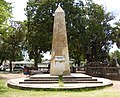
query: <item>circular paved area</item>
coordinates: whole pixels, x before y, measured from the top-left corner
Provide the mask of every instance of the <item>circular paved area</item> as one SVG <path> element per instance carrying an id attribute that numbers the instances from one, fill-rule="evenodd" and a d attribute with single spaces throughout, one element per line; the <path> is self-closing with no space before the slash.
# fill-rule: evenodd
<path id="1" fill-rule="evenodd" d="M 16 79 L 12 79 L 7 82 L 8 86 L 13 88 L 28 89 L 57 89 L 66 90 L 79 89 L 90 88 L 103 87 L 112 85 L 112 81 L 107 79 L 101 78 L 93 77 L 93 79 L 98 79 L 96 80 L 104 83 L 76 83 L 70 84 L 72 83 L 68 84 L 64 84 L 64 87 L 59 87 L 59 84 L 19 84 L 19 82 L 23 82 L 25 78 L 26 79 L 29 79 L 29 77 L 25 75 L 22 75 L 22 77 L 21 75 L 19 79 L 17 75 L 17 79 L 15 78 Z M 81 74 L 73 74 L 69 76 L 76 76 L 85 77 L 89 75 Z M 37 77 L 41 76 L 45 77 L 44 76 L 48 77 L 51 75 L 47 74 L 42 74 L 38 75 L 34 75 L 33 77 Z"/>

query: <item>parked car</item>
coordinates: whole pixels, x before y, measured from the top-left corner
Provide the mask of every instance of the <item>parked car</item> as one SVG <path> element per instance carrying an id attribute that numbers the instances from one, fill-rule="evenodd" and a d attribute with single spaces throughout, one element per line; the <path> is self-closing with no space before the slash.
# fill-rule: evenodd
<path id="1" fill-rule="evenodd" d="M 23 66 L 16 66 L 18 67 L 14 67 L 13 70 L 14 71 L 22 72 L 24 68 Z"/>
<path id="2" fill-rule="evenodd" d="M 0 67 L 0 71 L 6 71 L 4 70 L 8 69 L 9 66 L 7 65 L 1 65 Z"/>

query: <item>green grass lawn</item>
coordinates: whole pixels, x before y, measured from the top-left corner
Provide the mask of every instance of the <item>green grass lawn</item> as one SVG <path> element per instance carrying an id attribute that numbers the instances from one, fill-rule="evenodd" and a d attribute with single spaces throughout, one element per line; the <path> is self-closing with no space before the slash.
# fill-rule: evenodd
<path id="1" fill-rule="evenodd" d="M 85 91 L 86 90 L 80 91 L 47 91 L 39 90 L 41 91 L 36 90 L 38 91 L 32 90 L 23 90 L 8 88 L 6 84 L 6 81 L 5 80 L 1 80 L 0 78 L 0 97 L 120 97 L 120 90 L 113 90 L 112 87 L 108 87 L 101 89 L 93 90 L 87 91 L 89 90 Z"/>

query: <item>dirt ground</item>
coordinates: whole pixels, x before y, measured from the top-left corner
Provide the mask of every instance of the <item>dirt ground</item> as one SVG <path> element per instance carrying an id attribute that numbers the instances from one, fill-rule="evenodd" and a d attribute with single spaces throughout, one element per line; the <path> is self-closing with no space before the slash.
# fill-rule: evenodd
<path id="1" fill-rule="evenodd" d="M 7 81 L 11 79 L 21 78 L 25 78 L 30 76 L 29 75 L 25 75 L 21 73 L 19 74 L 7 73 L 1 73 L 0 71 L 0 79 L 3 79 Z"/>
<path id="2" fill-rule="evenodd" d="M 21 78 L 25 78 L 30 76 L 29 75 L 25 75 L 21 73 L 19 74 L 5 73 L 0 73 L 0 80 L 3 79 L 5 79 L 7 81 L 11 79 Z M 113 90 L 120 91 L 120 81 L 114 80 L 112 80 L 113 84 L 113 86 L 109 89 Z"/>

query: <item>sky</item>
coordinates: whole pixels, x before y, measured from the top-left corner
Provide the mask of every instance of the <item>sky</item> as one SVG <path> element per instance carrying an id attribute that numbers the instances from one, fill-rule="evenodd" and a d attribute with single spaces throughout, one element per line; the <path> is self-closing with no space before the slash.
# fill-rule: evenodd
<path id="1" fill-rule="evenodd" d="M 26 2 L 29 0 L 7 0 L 5 1 L 12 2 L 12 6 L 14 7 L 13 10 L 13 15 L 15 20 L 21 20 L 21 21 L 25 19 L 26 19 L 25 12 L 24 13 L 24 9 L 26 6 Z M 98 4 L 102 4 L 104 6 L 105 10 L 106 10 L 110 12 L 114 12 L 117 16 L 116 20 L 120 19 L 120 0 L 93 0 L 94 2 Z"/>
<path id="2" fill-rule="evenodd" d="M 7 2 L 11 2 L 13 7 L 12 13 L 13 13 L 14 20 L 21 21 L 25 20 L 26 18 L 24 10 L 25 7 L 26 9 L 27 1 L 29 0 L 6 0 Z"/>
<path id="3" fill-rule="evenodd" d="M 105 11 L 110 12 L 111 12 L 116 15 L 116 16 L 115 20 L 111 21 L 111 23 L 115 23 L 114 22 L 119 20 L 120 18 L 120 0 L 93 0 L 94 2 L 101 5 L 101 3 L 104 7 Z"/>
<path id="4" fill-rule="evenodd" d="M 105 10 L 109 12 L 113 12 L 116 16 L 115 20 L 110 23 L 112 23 L 119 20 L 120 18 L 120 0 L 93 0 L 94 2 L 101 5 L 102 4 L 103 5 Z M 26 19 L 26 18 L 25 14 L 24 9 L 26 6 L 28 0 L 7 0 L 5 1 L 12 2 L 13 10 L 13 16 L 14 18 L 13 19 L 18 21 L 22 21 Z M 113 48 L 111 48 L 110 52 L 112 52 L 117 49 L 118 49 L 116 45 L 114 43 Z M 119 50 L 120 52 L 120 49 Z"/>

